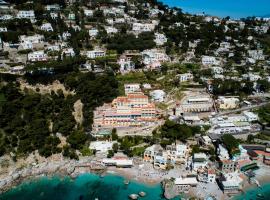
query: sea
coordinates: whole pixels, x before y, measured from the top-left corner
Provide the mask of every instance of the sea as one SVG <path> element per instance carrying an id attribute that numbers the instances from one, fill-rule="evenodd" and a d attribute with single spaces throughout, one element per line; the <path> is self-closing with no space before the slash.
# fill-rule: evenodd
<path id="1" fill-rule="evenodd" d="M 128 185 L 125 184 L 126 178 L 117 175 L 111 174 L 102 177 L 98 175 L 90 173 L 86 173 L 81 175 L 74 179 L 67 176 L 63 177 L 56 176 L 50 177 L 43 177 L 24 182 L 21 184 L 0 195 L 0 200 L 128 200 L 130 194 L 138 194 L 142 191 L 146 193 L 146 197 L 141 197 L 138 199 L 147 200 L 166 200 L 163 196 L 163 191 L 161 184 L 149 185 L 130 180 Z M 268 183 L 259 188 L 253 188 L 240 195 L 233 197 L 232 200 L 270 200 L 270 183 Z M 180 196 L 173 199 L 174 200 L 181 200 Z M 188 198 L 182 198 L 183 200 Z"/>
<path id="2" fill-rule="evenodd" d="M 142 191 L 146 193 L 146 196 L 140 199 L 149 200 L 164 200 L 163 195 L 163 190 L 161 184 L 153 185 L 148 185 L 144 184 L 134 181 L 129 181 L 129 185 L 125 184 L 125 178 L 115 175 L 111 174 L 101 177 L 95 174 L 86 173 L 79 176 L 75 179 L 71 179 L 70 177 L 60 177 L 56 176 L 52 177 L 44 177 L 22 183 L 22 184 L 0 195 L 0 200 L 98 200 L 125 200 L 129 199 L 129 194 L 137 194 Z M 180 197 L 175 199 L 173 200 L 180 199 Z"/>
<path id="3" fill-rule="evenodd" d="M 193 14 L 200 14 L 205 13 L 213 16 L 224 17 L 230 16 L 232 19 L 237 19 L 256 16 L 257 17 L 270 17 L 270 0 L 157 0 L 171 7 L 179 7 L 185 12 Z"/>

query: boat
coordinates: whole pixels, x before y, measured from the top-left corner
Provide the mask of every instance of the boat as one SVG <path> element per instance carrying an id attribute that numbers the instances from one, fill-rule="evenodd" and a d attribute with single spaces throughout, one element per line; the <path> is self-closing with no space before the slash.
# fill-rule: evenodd
<path id="1" fill-rule="evenodd" d="M 142 191 L 138 193 L 140 194 L 139 195 L 142 197 L 146 196 L 146 193 Z"/>
<path id="2" fill-rule="evenodd" d="M 136 194 L 130 194 L 129 197 L 130 199 L 134 200 L 138 199 L 138 195 Z"/>
<path id="3" fill-rule="evenodd" d="M 259 193 L 255 196 L 257 196 L 257 199 L 264 199 L 264 195 L 260 193 Z"/>
<path id="4" fill-rule="evenodd" d="M 129 180 L 125 180 L 124 183 L 126 185 L 130 184 L 129 183 Z"/>

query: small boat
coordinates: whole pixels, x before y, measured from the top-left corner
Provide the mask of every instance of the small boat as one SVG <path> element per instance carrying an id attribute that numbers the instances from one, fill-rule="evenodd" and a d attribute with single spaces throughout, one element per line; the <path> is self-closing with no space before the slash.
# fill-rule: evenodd
<path id="1" fill-rule="evenodd" d="M 106 175 L 102 174 L 101 173 L 100 178 L 104 178 L 105 176 Z"/>
<path id="2" fill-rule="evenodd" d="M 142 197 L 146 196 L 146 193 L 142 191 L 138 193 L 140 194 L 139 195 Z"/>
<path id="3" fill-rule="evenodd" d="M 129 180 L 125 180 L 124 183 L 126 185 L 130 184 L 129 183 Z"/>
<path id="4" fill-rule="evenodd" d="M 260 193 L 259 193 L 255 196 L 257 196 L 257 199 L 264 199 L 264 195 Z"/>
<path id="5" fill-rule="evenodd" d="M 130 199 L 134 200 L 138 199 L 138 195 L 136 194 L 130 194 L 129 197 Z"/>

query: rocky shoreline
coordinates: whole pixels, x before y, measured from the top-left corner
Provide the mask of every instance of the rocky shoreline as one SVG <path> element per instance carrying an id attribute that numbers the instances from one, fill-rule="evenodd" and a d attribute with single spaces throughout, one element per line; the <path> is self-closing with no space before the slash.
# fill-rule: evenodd
<path id="1" fill-rule="evenodd" d="M 89 164 L 89 159 L 84 159 L 79 161 L 75 160 L 67 160 L 52 162 L 47 161 L 39 164 L 30 166 L 20 169 L 16 169 L 13 171 L 9 172 L 9 174 L 5 177 L 0 179 L 0 193 L 3 193 L 7 191 L 13 187 L 16 186 L 24 181 L 25 181 L 38 178 L 44 176 L 52 176 L 56 175 L 61 176 L 70 176 L 71 178 L 75 178 L 79 175 L 83 173 L 91 172 L 94 173 L 102 173 L 106 171 L 106 167 L 99 167 L 97 170 L 93 168 Z"/>

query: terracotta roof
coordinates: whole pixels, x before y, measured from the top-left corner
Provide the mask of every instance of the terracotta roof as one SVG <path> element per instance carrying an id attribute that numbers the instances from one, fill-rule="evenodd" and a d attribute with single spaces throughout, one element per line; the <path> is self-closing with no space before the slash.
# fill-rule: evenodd
<path id="1" fill-rule="evenodd" d="M 222 163 L 228 164 L 234 162 L 231 160 L 225 159 L 227 160 L 221 160 Z"/>
<path id="2" fill-rule="evenodd" d="M 148 96 L 147 96 L 142 93 L 129 93 L 127 96 L 127 98 L 148 98 Z"/>
<path id="3" fill-rule="evenodd" d="M 270 153 L 263 151 L 258 150 L 255 150 L 253 151 L 259 155 L 268 156 L 270 156 Z"/>
<path id="4" fill-rule="evenodd" d="M 213 169 L 208 169 L 208 174 L 215 174 L 215 170 Z"/>

